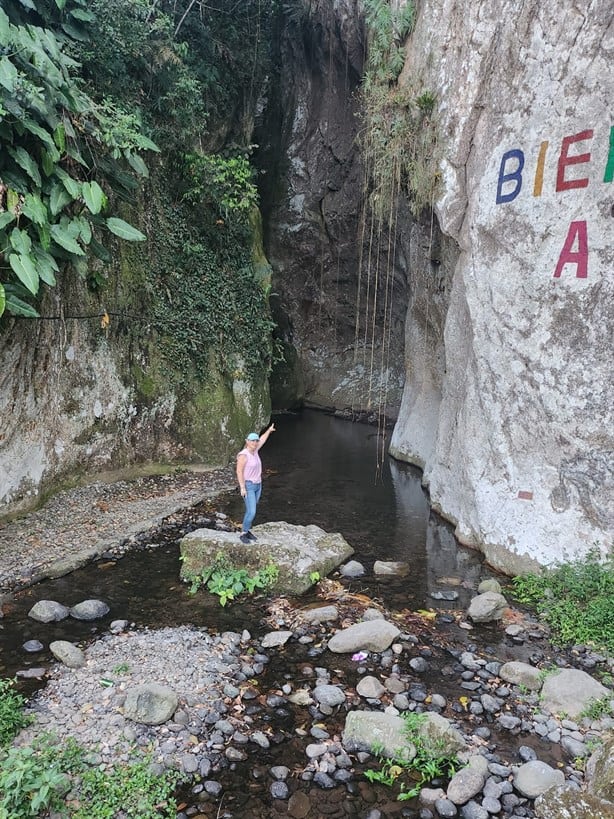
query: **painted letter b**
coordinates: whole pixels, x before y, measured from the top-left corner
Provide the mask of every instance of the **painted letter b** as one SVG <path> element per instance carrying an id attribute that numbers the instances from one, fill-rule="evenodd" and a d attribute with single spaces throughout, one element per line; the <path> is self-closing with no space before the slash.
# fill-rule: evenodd
<path id="1" fill-rule="evenodd" d="M 522 150 L 518 149 L 512 149 L 504 154 L 501 159 L 497 189 L 496 203 L 499 204 L 513 201 L 520 192 L 522 185 L 522 172 L 524 165 L 524 154 Z M 517 167 L 512 171 L 507 171 L 506 165 L 508 160 L 517 160 Z M 514 188 L 503 194 L 503 186 L 513 182 Z"/>

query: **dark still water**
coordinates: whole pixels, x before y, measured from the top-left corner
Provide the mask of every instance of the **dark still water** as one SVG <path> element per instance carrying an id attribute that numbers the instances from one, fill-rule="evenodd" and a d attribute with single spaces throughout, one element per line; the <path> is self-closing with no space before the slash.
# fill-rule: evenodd
<path id="1" fill-rule="evenodd" d="M 276 416 L 276 430 L 261 451 L 264 469 L 264 488 L 255 524 L 277 519 L 300 525 L 315 524 L 328 531 L 341 532 L 355 550 L 354 558 L 362 562 L 368 573 L 351 584 L 353 590 L 366 592 L 392 609 L 466 609 L 474 588 L 485 573 L 479 553 L 458 547 L 450 526 L 429 511 L 428 498 L 421 486 L 419 470 L 384 457 L 376 428 L 316 412 Z M 259 617 L 248 601 L 222 609 L 215 597 L 203 593 L 193 596 L 179 579 L 179 541 L 185 532 L 197 527 L 200 508 L 196 507 L 175 525 L 152 532 L 145 540 L 159 547 L 131 552 L 119 561 L 100 560 L 59 579 L 46 581 L 16 594 L 0 620 L 0 676 L 11 676 L 21 669 L 48 665 L 53 659 L 46 646 L 54 640 L 82 641 L 105 632 L 113 619 L 125 619 L 139 626 L 159 627 L 191 623 L 214 630 L 238 630 L 244 627 L 257 634 Z M 90 598 L 102 599 L 111 607 L 108 616 L 92 623 L 70 619 L 42 626 L 26 616 L 34 603 L 42 599 L 55 600 L 69 606 Z M 371 573 L 375 560 L 408 562 L 411 571 L 407 577 L 378 579 Z M 240 525 L 244 504 L 237 490 L 220 498 L 216 506 Z M 31 655 L 23 650 L 24 642 L 34 639 L 44 640 L 45 650 Z M 450 603 L 430 596 L 451 589 L 459 596 Z"/>
<path id="2" fill-rule="evenodd" d="M 389 580 L 379 586 L 381 592 L 403 589 L 405 607 L 427 608 L 430 592 L 441 589 L 447 579 L 453 584 L 463 602 L 469 602 L 471 585 L 477 585 L 482 571 L 481 554 L 458 546 L 451 526 L 429 510 L 428 495 L 421 486 L 421 470 L 389 458 L 385 453 L 387 446 L 373 426 L 346 421 L 324 413 L 306 412 L 275 417 L 276 430 L 260 451 L 264 472 L 263 490 L 255 525 L 270 520 L 284 520 L 293 524 L 315 524 L 327 531 L 341 533 L 355 550 L 354 558 L 363 563 L 370 577 L 375 560 L 408 562 L 412 571 L 400 584 Z M 239 522 L 243 513 L 243 500 L 237 495 L 226 511 Z"/>

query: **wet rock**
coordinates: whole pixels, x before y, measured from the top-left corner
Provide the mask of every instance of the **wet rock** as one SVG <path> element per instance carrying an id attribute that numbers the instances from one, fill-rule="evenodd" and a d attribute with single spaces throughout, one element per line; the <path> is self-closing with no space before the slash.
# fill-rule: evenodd
<path id="1" fill-rule="evenodd" d="M 466 748 L 466 742 L 462 734 L 457 729 L 453 727 L 449 720 L 439 714 L 432 712 L 425 712 L 423 720 L 419 725 L 417 730 L 427 745 L 431 745 L 435 748 L 445 747 L 447 751 L 454 753 L 458 752 Z"/>
<path id="2" fill-rule="evenodd" d="M 126 630 L 129 624 L 127 620 L 122 619 L 112 621 L 109 627 L 110 632 L 114 634 L 118 634 Z"/>
<path id="3" fill-rule="evenodd" d="M 290 798 L 288 802 L 288 816 L 292 817 L 292 819 L 305 819 L 311 809 L 311 801 L 305 793 L 301 791 L 296 791 Z"/>
<path id="4" fill-rule="evenodd" d="M 25 652 L 30 653 L 36 653 L 41 651 L 44 649 L 44 645 L 40 641 L 32 639 L 25 642 L 22 647 Z"/>
<path id="5" fill-rule="evenodd" d="M 403 577 L 408 575 L 410 570 L 408 563 L 399 561 L 384 561 L 376 560 L 373 567 L 373 571 L 376 576 L 398 576 Z"/>
<path id="6" fill-rule="evenodd" d="M 567 755 L 572 759 L 580 759 L 589 755 L 588 749 L 584 742 L 576 739 L 570 736 L 562 736 L 560 743 Z"/>
<path id="7" fill-rule="evenodd" d="M 342 736 L 342 744 L 346 751 L 367 751 L 371 752 L 374 747 L 381 747 L 383 755 L 393 757 L 399 753 L 408 760 L 413 759 L 416 753 L 415 747 L 407 740 L 405 722 L 400 716 L 372 711 L 357 711 L 348 712 Z"/>
<path id="8" fill-rule="evenodd" d="M 293 631 L 274 631 L 266 634 L 263 638 L 261 642 L 262 647 L 266 649 L 276 647 L 283 646 L 292 637 Z"/>
<path id="9" fill-rule="evenodd" d="M 467 614 L 470 619 L 477 623 L 486 622 L 490 622 L 496 620 L 500 620 L 503 616 L 504 611 L 508 604 L 504 596 L 493 592 L 486 592 L 475 597 L 471 600 Z"/>
<path id="10" fill-rule="evenodd" d="M 318 703 L 332 708 L 346 701 L 346 696 L 342 689 L 338 686 L 326 684 L 316 685 L 314 689 L 313 694 Z"/>
<path id="11" fill-rule="evenodd" d="M 447 798 L 440 798 L 435 801 L 433 806 L 436 812 L 436 815 L 442 819 L 453 819 L 459 815 L 455 804 Z"/>
<path id="12" fill-rule="evenodd" d="M 458 591 L 452 590 L 442 590 L 440 591 L 433 591 L 429 593 L 430 597 L 435 600 L 448 601 L 453 601 L 458 599 L 459 595 Z"/>
<path id="13" fill-rule="evenodd" d="M 540 760 L 532 760 L 519 767 L 514 776 L 514 788 L 522 795 L 532 799 L 536 798 L 553 786 L 563 784 L 565 780 L 563 772 L 555 769 Z"/>
<path id="14" fill-rule="evenodd" d="M 43 679 L 46 674 L 47 669 L 40 667 L 34 667 L 32 668 L 24 669 L 16 671 L 16 677 L 22 679 Z"/>
<path id="15" fill-rule="evenodd" d="M 148 725 L 159 725 L 171 719 L 177 708 L 179 700 L 177 694 L 169 687 L 153 683 L 149 683 L 129 690 L 127 694 L 124 709 L 124 715 L 135 722 Z"/>
<path id="16" fill-rule="evenodd" d="M 533 666 L 523 662 L 516 661 L 512 661 L 503 664 L 499 670 L 499 676 L 506 682 L 521 686 L 533 691 L 538 691 L 542 688 L 543 681 L 540 670 Z"/>
<path id="17" fill-rule="evenodd" d="M 482 806 L 474 801 L 470 801 L 463 806 L 460 813 L 461 819 L 489 819 L 489 812 Z"/>
<path id="18" fill-rule="evenodd" d="M 331 622 L 337 620 L 340 615 L 336 606 L 331 605 L 329 606 L 322 606 L 315 608 L 301 610 L 302 619 L 312 623 L 318 623 Z"/>
<path id="19" fill-rule="evenodd" d="M 278 799 L 283 800 L 287 799 L 289 795 L 289 790 L 288 786 L 285 782 L 281 781 L 274 781 L 270 787 L 270 791 L 271 795 L 274 799 Z"/>
<path id="20" fill-rule="evenodd" d="M 75 645 L 67 641 L 60 640 L 51 642 L 49 647 L 51 652 L 55 658 L 69 668 L 81 668 L 85 665 L 86 661 L 84 653 Z"/>
<path id="21" fill-rule="evenodd" d="M 612 693 L 584 671 L 573 669 L 564 669 L 546 677 L 541 690 L 541 704 L 544 709 L 554 714 L 563 712 L 572 718 L 578 717 L 590 704 L 592 700 L 600 700 Z"/>
<path id="22" fill-rule="evenodd" d="M 475 755 L 471 757 L 468 765 L 456 773 L 452 778 L 447 789 L 447 799 L 451 801 L 456 805 L 463 805 L 476 795 L 482 791 L 488 775 L 488 765 L 487 761 L 483 756 Z"/>
<path id="23" fill-rule="evenodd" d="M 354 578 L 363 576 L 365 573 L 365 568 L 359 561 L 352 560 L 341 566 L 340 571 L 340 575 L 343 577 Z"/>
<path id="24" fill-rule="evenodd" d="M 386 691 L 386 689 L 376 677 L 370 676 L 366 676 L 361 679 L 356 687 L 356 690 L 359 695 L 368 699 L 380 699 Z"/>
<path id="25" fill-rule="evenodd" d="M 40 600 L 30 610 L 28 614 L 30 618 L 42 623 L 57 622 L 64 620 L 69 616 L 69 608 L 55 601 L 47 600 Z"/>
<path id="26" fill-rule="evenodd" d="M 381 652 L 388 648 L 400 633 L 399 629 L 391 623 L 382 619 L 366 621 L 357 623 L 336 633 L 328 642 L 328 649 L 335 653 L 348 653 L 363 650 Z"/>
<path id="27" fill-rule="evenodd" d="M 107 604 L 100 600 L 90 599 L 81 602 L 70 608 L 69 612 L 70 616 L 77 620 L 90 621 L 103 617 L 111 610 Z"/>

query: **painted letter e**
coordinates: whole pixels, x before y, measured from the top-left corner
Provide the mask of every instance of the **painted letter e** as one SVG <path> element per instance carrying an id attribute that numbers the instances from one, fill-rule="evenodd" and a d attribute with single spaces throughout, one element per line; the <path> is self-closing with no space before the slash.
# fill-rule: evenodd
<path id="1" fill-rule="evenodd" d="M 522 185 L 522 172 L 524 165 L 524 155 L 522 150 L 518 149 L 513 149 L 506 152 L 502 157 L 499 170 L 496 201 L 497 204 L 513 201 L 520 192 Z M 512 159 L 517 160 L 517 167 L 512 171 L 507 172 L 506 167 L 507 162 Z M 514 183 L 513 189 L 506 193 L 502 193 L 503 187 L 508 183 Z"/>

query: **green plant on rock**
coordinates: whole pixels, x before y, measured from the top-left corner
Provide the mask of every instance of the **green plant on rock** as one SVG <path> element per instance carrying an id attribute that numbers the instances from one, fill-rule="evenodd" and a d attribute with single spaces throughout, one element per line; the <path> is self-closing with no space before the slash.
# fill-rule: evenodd
<path id="1" fill-rule="evenodd" d="M 612 704 L 614 697 L 614 693 L 607 695 L 600 699 L 592 698 L 579 716 L 594 720 L 598 720 L 605 716 L 612 716 L 614 711 Z"/>
<path id="2" fill-rule="evenodd" d="M 377 217 L 390 219 L 400 193 L 404 191 L 408 194 L 413 211 L 417 216 L 424 208 L 432 205 L 439 183 L 437 139 L 436 125 L 433 114 L 436 103 L 436 95 L 427 89 L 416 95 L 413 80 L 399 81 L 405 58 L 403 44 L 413 28 L 415 17 L 415 5 L 411 1 L 399 8 L 387 0 L 365 0 L 365 12 L 369 42 L 367 68 L 361 90 L 363 109 L 363 123 L 361 138 L 371 190 L 369 201 L 373 212 Z"/>
<path id="3" fill-rule="evenodd" d="M 365 770 L 365 778 L 390 786 L 399 785 L 398 801 L 403 801 L 411 799 L 418 795 L 421 789 L 435 778 L 443 777 L 450 778 L 462 765 L 456 756 L 447 749 L 444 739 L 437 741 L 425 736 L 421 730 L 427 718 L 424 713 L 406 712 L 403 716 L 407 741 L 415 748 L 415 755 L 412 759 L 401 749 L 391 757 L 384 756 L 382 746 L 374 746 L 373 750 L 380 764 L 379 770 Z"/>
<path id="4" fill-rule="evenodd" d="M 246 218 L 258 203 L 258 193 L 253 180 L 254 172 L 248 160 L 243 155 L 227 158 L 217 155 L 190 154 L 186 158 L 186 174 L 189 186 L 182 198 L 192 205 L 207 205 L 225 219 L 232 218 Z"/>
<path id="5" fill-rule="evenodd" d="M 199 573 L 186 573 L 186 578 L 190 584 L 190 593 L 194 594 L 201 588 L 206 588 L 210 593 L 219 597 L 220 605 L 224 606 L 244 594 L 253 594 L 257 589 L 264 590 L 272 586 L 279 576 L 279 568 L 272 562 L 263 568 L 251 573 L 246 569 L 233 566 L 223 553 L 218 553 L 212 565 L 206 567 Z"/>
<path id="6" fill-rule="evenodd" d="M 614 561 L 612 554 L 603 560 L 598 549 L 594 546 L 584 558 L 559 564 L 555 568 L 545 569 L 538 574 L 531 573 L 513 578 L 513 592 L 515 599 L 535 609 L 538 615 L 544 619 L 551 629 L 553 638 L 559 645 L 568 644 L 594 645 L 614 652 L 614 631 L 611 626 L 611 613 L 614 607 Z"/>

